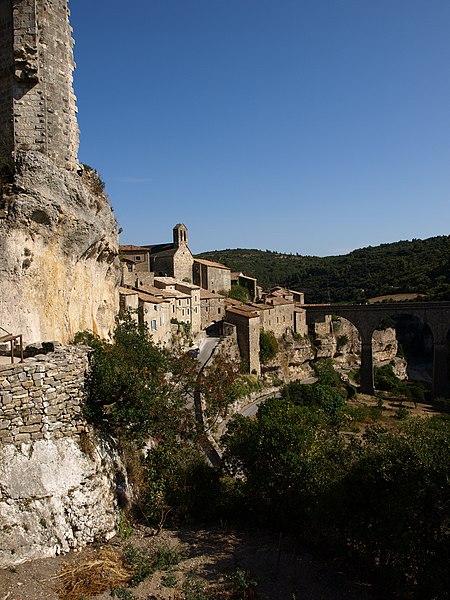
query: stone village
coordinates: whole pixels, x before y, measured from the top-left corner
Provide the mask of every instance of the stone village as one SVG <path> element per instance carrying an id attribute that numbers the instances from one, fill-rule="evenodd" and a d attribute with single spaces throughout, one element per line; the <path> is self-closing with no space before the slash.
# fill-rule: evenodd
<path id="1" fill-rule="evenodd" d="M 56 554 L 114 534 L 117 525 L 116 474 L 121 468 L 119 457 L 104 440 L 94 441 L 95 452 L 84 452 L 80 439 L 93 434 L 82 413 L 89 348 L 69 345 L 78 331 L 88 330 L 105 339 L 112 334 L 120 308 L 132 310 L 134 318 L 144 320 L 155 342 L 167 347 L 180 343 L 186 350 L 199 347 L 212 327 L 227 348 L 239 353 L 247 372 L 264 376 L 267 382 L 305 379 L 311 374 L 310 361 L 315 357 L 335 357 L 343 364 L 356 364 L 359 344 L 357 330 L 342 319 L 339 332 L 346 341 L 337 353 L 336 327 L 330 315 L 323 315 L 314 326 L 313 335 L 320 341 L 314 349 L 308 336 L 307 307 L 303 294 L 278 287 L 262 292 L 256 280 L 217 263 L 193 257 L 188 247 L 188 230 L 184 224 L 175 225 L 171 243 L 119 247 L 117 222 L 96 172 L 78 162 L 78 133 L 75 98 L 72 86 L 73 46 L 67 0 L 0 0 L 0 342 L 12 349 L 16 339 L 35 346 L 26 361 L 0 365 L 0 568 Z M 374 333 L 374 355 L 377 360 L 397 361 L 396 369 L 404 374 L 404 363 L 398 358 L 394 330 Z M 285 346 L 279 357 L 262 366 L 259 357 L 261 331 L 272 332 Z M 246 289 L 250 300 L 244 303 L 227 296 L 234 283 Z"/>

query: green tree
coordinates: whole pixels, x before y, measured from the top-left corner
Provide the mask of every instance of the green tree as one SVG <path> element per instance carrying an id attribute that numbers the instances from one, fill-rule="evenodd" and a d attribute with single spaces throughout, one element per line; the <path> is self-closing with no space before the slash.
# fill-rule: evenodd
<path id="1" fill-rule="evenodd" d="M 277 355 L 279 348 L 278 342 L 273 332 L 261 330 L 260 335 L 260 352 L 259 354 L 261 363 L 266 363 Z"/>
<path id="2" fill-rule="evenodd" d="M 150 436 L 160 439 L 190 436 L 195 430 L 192 412 L 186 406 L 186 393 L 192 388 L 193 370 L 191 364 L 194 362 L 184 357 L 173 357 L 153 343 L 145 324 L 139 324 L 127 314 L 123 321 L 117 326 L 112 343 L 97 339 L 91 334 L 77 334 L 75 341 L 87 343 L 94 348 L 90 358 L 90 367 L 87 388 L 86 415 L 98 426 L 112 432 L 117 436 L 130 439 L 141 445 Z"/>
<path id="3" fill-rule="evenodd" d="M 224 459 L 226 467 L 238 477 L 250 512 L 260 521 L 275 524 L 281 527 L 299 525 L 304 523 L 311 504 L 320 491 L 327 487 L 337 472 L 335 462 L 343 447 L 341 439 L 334 433 L 327 430 L 323 416 L 319 413 L 281 399 L 271 399 L 261 406 L 254 420 L 237 415 L 232 421 L 222 441 L 225 448 Z"/>
<path id="4" fill-rule="evenodd" d="M 228 297 L 239 301 L 247 304 L 250 300 L 249 294 L 247 288 L 239 285 L 232 285 L 230 289 L 227 294 Z"/>

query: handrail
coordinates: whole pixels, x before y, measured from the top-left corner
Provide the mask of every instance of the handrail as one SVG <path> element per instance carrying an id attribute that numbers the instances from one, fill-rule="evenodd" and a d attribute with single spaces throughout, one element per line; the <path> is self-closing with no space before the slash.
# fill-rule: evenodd
<path id="1" fill-rule="evenodd" d="M 0 336 L 0 342 L 10 342 L 11 346 L 11 364 L 14 364 L 14 359 L 15 357 L 14 352 L 15 340 L 19 339 L 20 353 L 20 362 L 22 363 L 24 362 L 23 343 L 23 338 L 22 334 L 14 335 L 7 332 L 4 328 L 0 327 L 4 331 L 9 335 Z"/>

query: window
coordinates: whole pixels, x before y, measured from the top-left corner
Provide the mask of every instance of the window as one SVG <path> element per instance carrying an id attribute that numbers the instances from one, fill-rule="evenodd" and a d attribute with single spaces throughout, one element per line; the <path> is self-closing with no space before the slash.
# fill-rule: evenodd
<path id="1" fill-rule="evenodd" d="M 137 262 L 141 261 L 141 256 L 135 256 L 135 261 Z"/>
<path id="2" fill-rule="evenodd" d="M 154 305 L 154 310 L 157 311 L 158 310 L 158 306 L 156 305 Z"/>
<path id="3" fill-rule="evenodd" d="M 160 318 L 160 324 L 161 326 L 164 325 L 165 321 L 164 315 L 163 314 Z"/>
<path id="4" fill-rule="evenodd" d="M 156 331 L 157 329 L 157 323 L 156 319 L 155 319 L 151 321 L 151 331 Z"/>

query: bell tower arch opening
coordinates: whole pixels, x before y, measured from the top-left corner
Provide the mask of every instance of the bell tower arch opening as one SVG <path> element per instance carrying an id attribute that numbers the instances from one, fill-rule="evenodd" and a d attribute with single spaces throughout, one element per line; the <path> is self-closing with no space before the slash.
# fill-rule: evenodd
<path id="1" fill-rule="evenodd" d="M 183 224 L 177 224 L 173 229 L 173 241 L 174 245 L 178 247 L 182 245 L 188 245 L 188 232 L 187 227 Z"/>

